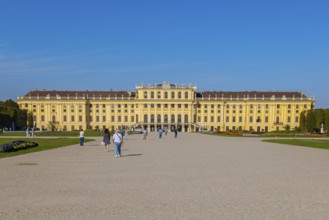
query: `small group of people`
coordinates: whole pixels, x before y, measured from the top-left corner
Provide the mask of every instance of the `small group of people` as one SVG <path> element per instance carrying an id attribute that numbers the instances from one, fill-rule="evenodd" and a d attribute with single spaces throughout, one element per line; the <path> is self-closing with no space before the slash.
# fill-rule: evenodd
<path id="1" fill-rule="evenodd" d="M 35 134 L 34 130 L 36 129 L 32 128 L 27 128 L 26 131 L 26 137 L 28 138 L 32 137 L 33 139 L 35 136 Z"/>
<path id="2" fill-rule="evenodd" d="M 117 129 L 113 135 L 112 138 L 112 142 L 114 143 L 115 157 L 121 157 L 121 147 L 123 144 L 123 133 L 125 136 L 127 140 L 128 136 L 128 130 L 122 131 L 121 132 Z M 110 133 L 109 129 L 105 129 L 103 138 L 103 142 L 105 149 L 105 151 L 109 152 L 109 145 L 111 144 L 111 140 Z"/>
<path id="3" fill-rule="evenodd" d="M 159 134 L 159 138 L 161 139 L 162 138 L 163 130 L 164 130 L 166 136 L 168 132 L 168 129 L 164 128 L 166 129 L 159 128 L 158 132 Z M 178 132 L 177 128 L 174 129 L 174 135 L 175 133 L 174 137 L 177 138 Z"/>

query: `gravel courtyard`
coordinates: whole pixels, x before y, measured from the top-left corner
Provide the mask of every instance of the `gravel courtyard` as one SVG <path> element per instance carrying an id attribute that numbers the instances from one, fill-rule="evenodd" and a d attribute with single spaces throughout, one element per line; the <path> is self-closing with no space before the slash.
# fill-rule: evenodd
<path id="1" fill-rule="evenodd" d="M 99 144 L 100 140 L 88 143 L 83 147 L 76 145 L 9 158 L 0 159 L 0 219 L 57 219 L 174 219 L 329 219 L 329 151 L 325 150 L 275 144 L 262 142 L 259 138 L 220 137 L 199 134 L 179 133 L 178 138 L 174 138 L 172 133 L 159 139 L 156 133 L 149 135 L 146 141 L 142 141 L 142 135 L 131 135 L 125 143 L 122 158 L 115 158 L 112 143 L 110 152 L 106 152 Z"/>

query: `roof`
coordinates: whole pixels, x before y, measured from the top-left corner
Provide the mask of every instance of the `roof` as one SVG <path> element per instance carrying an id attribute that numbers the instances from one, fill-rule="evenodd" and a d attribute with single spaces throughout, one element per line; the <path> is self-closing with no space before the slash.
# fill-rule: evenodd
<path id="1" fill-rule="evenodd" d="M 55 90 L 51 91 L 45 90 L 35 90 L 27 93 L 24 97 L 59 97 L 85 97 L 89 98 L 94 97 L 123 97 L 127 98 L 130 97 L 130 93 L 125 91 L 59 91 Z"/>
<path id="2" fill-rule="evenodd" d="M 274 98 L 272 97 L 279 98 L 283 98 L 281 97 L 290 98 L 307 98 L 307 97 L 304 93 L 300 92 L 274 92 L 270 91 L 264 92 L 258 91 L 254 91 L 234 92 L 214 91 L 211 92 L 209 91 L 205 92 L 202 92 L 201 94 L 203 98 L 209 98 L 207 97 L 214 98 L 241 98 L 255 98 L 253 97 L 260 98 Z"/>

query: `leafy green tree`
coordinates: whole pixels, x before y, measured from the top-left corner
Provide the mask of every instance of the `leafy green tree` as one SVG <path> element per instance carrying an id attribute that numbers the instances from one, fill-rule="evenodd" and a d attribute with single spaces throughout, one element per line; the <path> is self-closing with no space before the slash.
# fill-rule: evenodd
<path id="1" fill-rule="evenodd" d="M 307 114 L 306 121 L 306 127 L 307 131 L 311 132 L 312 131 L 316 128 L 316 126 L 315 115 L 314 110 L 309 110 Z"/>
<path id="2" fill-rule="evenodd" d="M 325 111 L 322 109 L 317 109 L 315 112 L 316 128 L 319 129 L 321 128 L 322 123 L 326 122 L 325 121 Z"/>
<path id="3" fill-rule="evenodd" d="M 329 136 L 329 113 L 327 113 L 325 117 L 325 121 L 324 128 Z"/>
<path id="4" fill-rule="evenodd" d="M 32 126 L 33 128 L 33 115 L 30 111 L 28 114 L 27 112 L 27 126 L 31 128 Z"/>
<path id="5" fill-rule="evenodd" d="M 302 111 L 300 115 L 300 122 L 299 127 L 302 132 L 306 132 L 307 131 L 306 124 L 306 116 L 304 111 Z"/>
<path id="6" fill-rule="evenodd" d="M 288 125 L 284 125 L 286 126 L 284 127 L 286 132 L 289 132 L 291 128 L 289 124 L 286 124 Z"/>
<path id="7" fill-rule="evenodd" d="M 17 129 L 25 129 L 27 126 L 27 112 L 28 111 L 19 109 L 17 113 L 17 120 L 16 125 Z"/>

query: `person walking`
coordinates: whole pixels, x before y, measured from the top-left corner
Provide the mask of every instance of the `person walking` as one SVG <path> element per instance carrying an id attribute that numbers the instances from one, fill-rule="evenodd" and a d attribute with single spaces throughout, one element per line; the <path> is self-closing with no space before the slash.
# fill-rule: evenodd
<path id="1" fill-rule="evenodd" d="M 175 138 L 177 138 L 178 132 L 176 127 L 174 133 L 175 131 Z"/>
<path id="2" fill-rule="evenodd" d="M 121 133 L 120 134 L 119 130 L 116 130 L 115 133 L 112 138 L 114 144 L 115 150 L 115 155 L 116 159 L 117 157 L 121 157 L 121 147 L 123 140 Z"/>
<path id="3" fill-rule="evenodd" d="M 162 132 L 163 133 L 161 128 L 160 127 L 158 131 L 159 133 L 159 137 L 161 140 L 162 136 Z"/>
<path id="4" fill-rule="evenodd" d="M 168 129 L 168 128 L 165 128 L 165 134 L 167 137 Z"/>
<path id="5" fill-rule="evenodd" d="M 80 129 L 80 137 L 79 135 L 80 139 L 80 146 L 83 146 L 84 144 L 84 133 L 83 129 Z"/>
<path id="6" fill-rule="evenodd" d="M 111 142 L 110 141 L 110 133 L 108 129 L 105 129 L 104 132 L 103 140 L 105 149 L 108 153 L 109 151 L 109 146 Z"/>
<path id="7" fill-rule="evenodd" d="M 125 130 L 125 137 L 126 141 L 128 138 L 128 134 L 129 132 L 127 128 Z"/>
<path id="8" fill-rule="evenodd" d="M 148 132 L 146 128 L 143 130 L 143 140 L 146 140 L 146 138 L 148 134 Z"/>

